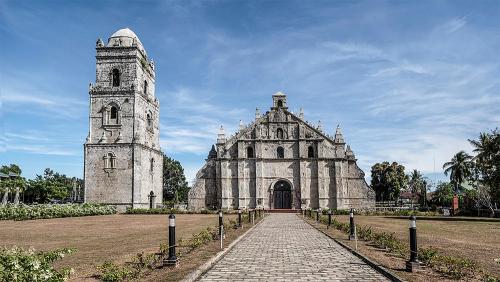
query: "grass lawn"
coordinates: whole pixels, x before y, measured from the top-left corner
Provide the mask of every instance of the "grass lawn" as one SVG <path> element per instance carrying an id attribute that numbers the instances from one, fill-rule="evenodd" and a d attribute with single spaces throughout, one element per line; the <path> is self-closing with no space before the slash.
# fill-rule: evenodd
<path id="1" fill-rule="evenodd" d="M 477 262 L 488 272 L 500 278 L 500 264 L 494 261 L 500 258 L 500 221 L 492 222 L 470 221 L 426 220 L 417 220 L 418 242 L 419 246 L 431 246 L 439 250 L 445 254 L 472 259 Z M 409 220 L 407 219 L 394 218 L 381 216 L 355 216 L 355 220 L 356 224 L 372 226 L 375 229 L 385 231 L 394 232 L 399 239 L 408 240 L 409 236 L 408 230 Z M 334 216 L 339 220 L 345 222 L 349 221 L 349 216 Z"/>
<path id="2" fill-rule="evenodd" d="M 61 266 L 68 266 L 75 269 L 75 274 L 70 278 L 78 280 L 85 280 L 97 272 L 95 266 L 102 264 L 105 260 L 120 263 L 127 261 L 130 257 L 142 252 L 154 252 L 159 250 L 159 243 L 168 243 L 168 215 L 121 215 L 98 216 L 34 220 L 30 221 L 1 221 L 0 238 L 0 246 L 13 247 L 11 246 L 32 247 L 38 250 L 52 250 L 58 248 L 70 247 L 78 249 L 77 253 L 67 256 L 56 265 Z M 178 214 L 176 218 L 176 233 L 177 239 L 188 238 L 193 234 L 209 226 L 218 226 L 218 215 L 208 215 Z M 237 215 L 225 215 L 225 219 L 230 218 L 234 219 Z"/>

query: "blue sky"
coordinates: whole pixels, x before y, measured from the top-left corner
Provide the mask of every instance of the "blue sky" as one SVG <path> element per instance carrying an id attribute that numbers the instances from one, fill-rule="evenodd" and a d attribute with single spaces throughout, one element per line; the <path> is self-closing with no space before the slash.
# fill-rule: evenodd
<path id="1" fill-rule="evenodd" d="M 459 150 L 472 151 L 467 139 L 500 125 L 500 2 L 494 1 L 64 1 L 0 1 L 0 35 L 2 39 L 0 58 L 0 164 L 19 163 L 26 177 L 32 177 L 49 167 L 68 175 L 83 177 L 83 144 L 88 131 L 88 84 L 95 81 L 95 44 L 97 37 L 106 40 L 116 30 L 127 26 L 137 33 L 155 64 L 157 77 L 156 92 L 161 104 L 161 146 L 167 154 L 181 161 L 190 181 L 202 164 L 222 123 L 229 133 L 236 131 L 240 119 L 247 123 L 252 121 L 256 106 L 265 112 L 271 105 L 271 95 L 278 91 L 286 92 L 290 109 L 296 112 L 302 107 L 307 120 L 316 124 L 320 119 L 327 133 L 333 134 L 337 125 L 341 125 L 346 141 L 351 145 L 363 170 L 369 175 L 371 164 L 382 161 L 399 161 L 409 170 L 418 169 L 429 175 L 436 169 L 441 179 L 441 165 Z"/>

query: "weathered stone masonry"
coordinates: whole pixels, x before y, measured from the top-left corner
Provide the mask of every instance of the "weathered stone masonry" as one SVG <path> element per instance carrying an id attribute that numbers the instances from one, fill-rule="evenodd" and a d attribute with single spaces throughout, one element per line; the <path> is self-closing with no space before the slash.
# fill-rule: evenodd
<path id="1" fill-rule="evenodd" d="M 117 205 L 121 209 L 128 207 L 149 207 L 148 195 L 151 191 L 156 195 L 155 203 L 159 204 L 162 200 L 162 165 L 163 159 L 159 144 L 159 102 L 155 96 L 155 73 L 153 61 L 149 61 L 144 47 L 134 32 L 126 28 L 115 32 L 109 39 L 106 46 L 100 38 L 96 44 L 96 83 L 90 85 L 89 116 L 89 134 L 84 145 L 85 202 Z"/>
<path id="2" fill-rule="evenodd" d="M 255 122 L 247 126 L 240 125 L 240 130 L 227 140 L 222 126 L 216 144 L 212 149 L 205 164 L 197 174 L 195 183 L 189 193 L 189 209 L 218 208 L 231 209 L 260 207 L 273 209 L 278 208 L 302 209 L 307 208 L 325 208 L 344 209 L 352 207 L 359 208 L 367 208 L 374 207 L 375 199 L 374 191 L 365 183 L 363 171 L 357 166 L 355 156 L 349 146 L 346 147 L 340 128 L 337 129 L 334 139 L 325 134 L 320 126 L 315 128 L 305 121 L 302 112 L 297 116 L 288 111 L 285 94 L 277 93 L 273 96 L 273 107 L 263 116 L 256 110 Z"/>

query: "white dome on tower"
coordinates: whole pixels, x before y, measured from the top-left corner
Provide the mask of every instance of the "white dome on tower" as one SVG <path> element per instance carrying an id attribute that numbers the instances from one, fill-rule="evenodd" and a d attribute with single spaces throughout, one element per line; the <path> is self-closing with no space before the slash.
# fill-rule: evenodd
<path id="1" fill-rule="evenodd" d="M 108 47 L 138 47 L 145 54 L 146 54 L 145 50 L 139 38 L 138 37 L 131 29 L 127 28 L 124 28 L 119 30 L 112 34 L 108 40 L 107 48 Z"/>

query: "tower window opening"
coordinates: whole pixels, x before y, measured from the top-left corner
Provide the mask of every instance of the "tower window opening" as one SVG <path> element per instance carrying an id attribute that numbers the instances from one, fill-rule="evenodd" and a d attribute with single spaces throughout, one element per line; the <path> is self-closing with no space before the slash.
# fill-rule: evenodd
<path id="1" fill-rule="evenodd" d="M 278 147 L 277 150 L 277 158 L 282 159 L 284 158 L 284 148 L 282 147 Z"/>
<path id="2" fill-rule="evenodd" d="M 313 146 L 309 146 L 308 149 L 308 158 L 313 158 L 315 157 L 314 150 Z"/>
<path id="3" fill-rule="evenodd" d="M 145 79 L 144 84 L 143 92 L 146 96 L 147 93 L 148 83 Z"/>
<path id="4" fill-rule="evenodd" d="M 248 147 L 247 150 L 247 158 L 254 158 L 254 152 L 252 147 Z"/>
<path id="5" fill-rule="evenodd" d="M 146 116 L 147 120 L 147 126 L 150 127 L 152 126 L 152 117 L 151 113 L 147 113 L 147 118 Z"/>
<path id="6" fill-rule="evenodd" d="M 114 106 L 112 106 L 110 110 L 110 122 L 114 124 L 118 124 L 118 111 L 116 107 Z"/>
<path id="7" fill-rule="evenodd" d="M 154 158 L 151 158 L 150 163 L 150 171 L 153 172 L 154 168 Z"/>
<path id="8" fill-rule="evenodd" d="M 277 102 L 277 106 L 279 107 L 283 107 L 283 101 L 282 100 L 278 100 Z"/>
<path id="9" fill-rule="evenodd" d="M 120 71 L 117 69 L 113 69 L 112 74 L 112 83 L 114 87 L 120 86 Z"/>
<path id="10" fill-rule="evenodd" d="M 277 131 L 277 138 L 279 139 L 283 139 L 284 133 L 283 135 L 283 130 L 280 128 L 278 128 Z"/>
<path id="11" fill-rule="evenodd" d="M 104 167 L 107 169 L 111 169 L 116 167 L 116 158 L 114 154 L 110 152 L 111 153 L 106 154 L 104 158 Z"/>

